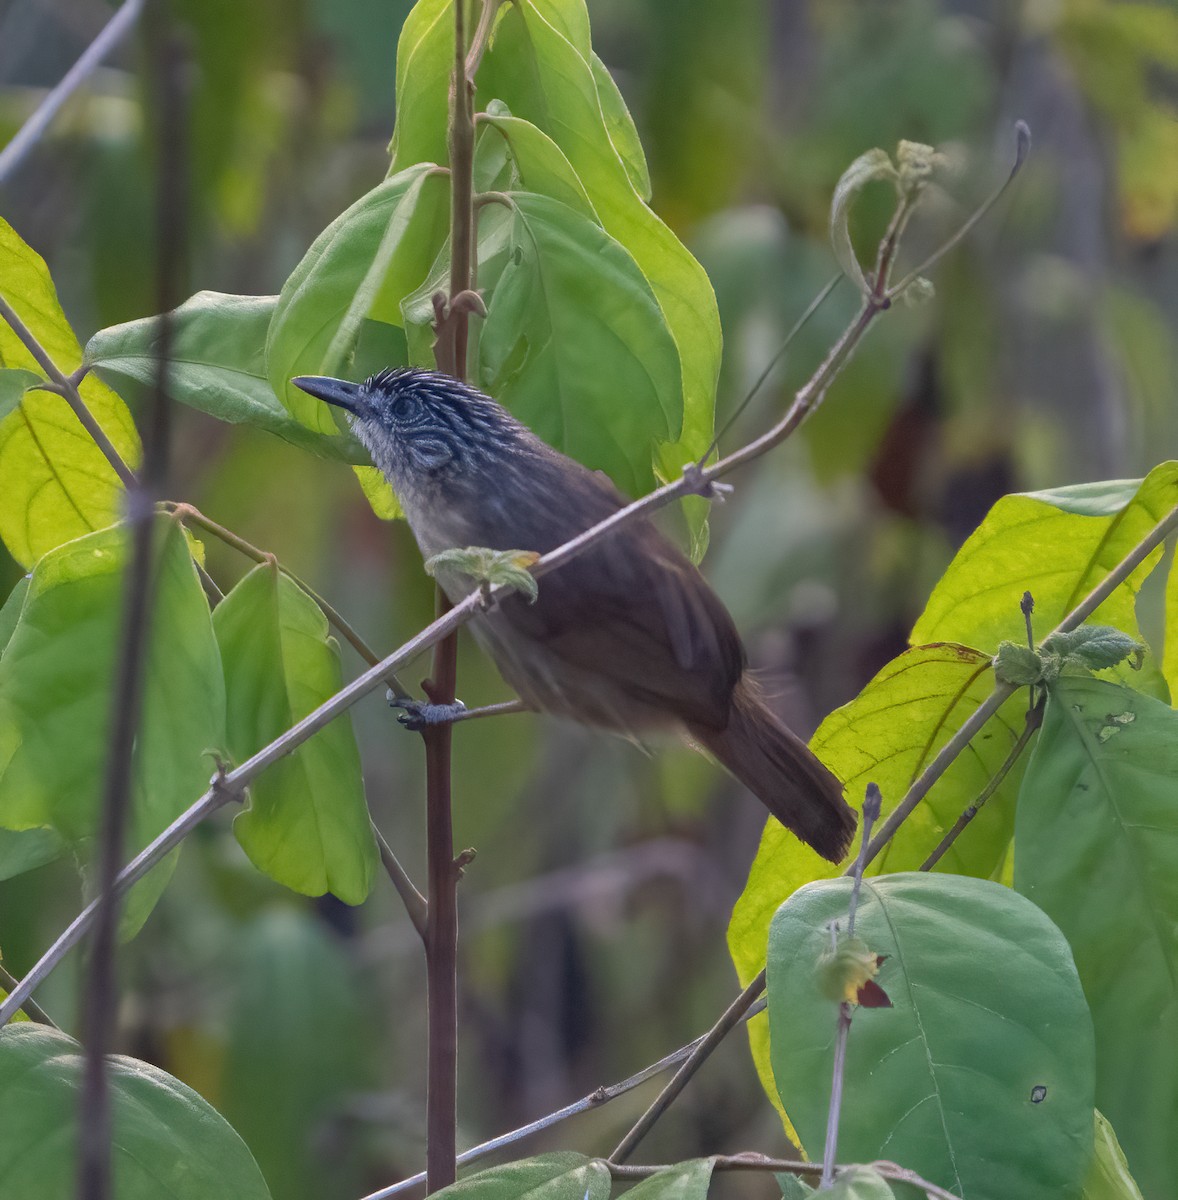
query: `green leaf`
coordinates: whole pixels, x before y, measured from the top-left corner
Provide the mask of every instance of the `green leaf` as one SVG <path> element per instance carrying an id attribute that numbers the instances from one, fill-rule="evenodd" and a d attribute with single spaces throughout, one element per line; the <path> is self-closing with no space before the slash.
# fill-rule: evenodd
<path id="1" fill-rule="evenodd" d="M 667 1170 L 662 1171 L 639 1183 L 625 1194 L 635 1200 L 706 1200 L 712 1176 L 714 1159 L 702 1158 L 679 1163 Z"/>
<path id="2" fill-rule="evenodd" d="M 25 575 L 18 580 L 0 610 L 0 657 L 4 653 L 19 618 L 29 587 L 31 576 Z"/>
<path id="3" fill-rule="evenodd" d="M 236 1200 L 269 1200 L 270 1194 L 247 1147 L 222 1117 L 193 1090 L 146 1062 L 115 1055 L 108 1059 L 113 1117 L 112 1157 L 113 1189 L 119 1200 L 206 1200 L 214 1196 L 231 1196 Z M 37 1025 L 19 1024 L 0 1030 L 0 1129 L 0 1194 L 50 1200 L 71 1200 L 76 1194 L 77 1113 L 83 1065 L 81 1046 L 62 1032 Z"/>
<path id="4" fill-rule="evenodd" d="M 839 1171 L 834 1184 L 823 1192 L 823 1200 L 894 1200 L 895 1195 L 886 1179 L 871 1166 L 853 1166 L 847 1169 Z"/>
<path id="5" fill-rule="evenodd" d="M 1034 596 L 1036 630 L 1046 633 L 1081 601 L 1178 501 L 1178 462 L 1160 464 L 1138 485 L 1121 481 L 1005 497 L 996 503 L 976 532 L 965 542 L 935 588 L 910 637 L 914 644 L 950 639 L 993 652 L 1003 639 L 1025 642 L 1024 620 L 1018 604 L 1025 590 Z M 1135 612 L 1136 593 L 1162 553 L 1159 546 L 1096 611 L 1092 619 L 1140 638 Z M 1149 680 L 1129 678 L 1135 687 L 1148 686 Z"/>
<path id="6" fill-rule="evenodd" d="M 845 782 L 847 795 L 857 807 L 869 781 L 881 787 L 885 817 L 944 745 L 994 689 L 989 657 L 964 647 L 948 644 L 913 648 L 892 661 L 850 703 L 830 713 L 811 740 L 811 749 Z M 1022 731 L 1026 699 L 1015 695 L 957 758 L 868 869 L 868 875 L 917 868 L 996 772 Z M 728 930 L 728 947 L 743 986 L 764 967 L 766 939 L 774 911 L 805 883 L 834 876 L 839 868 L 826 862 L 775 821 L 768 820 L 745 887 L 735 905 Z M 1024 765 L 1018 761 L 983 809 L 933 869 L 993 879 L 1001 871 L 1014 827 L 1014 806 Z M 758 1072 L 770 1098 L 775 1096 L 769 1069 L 767 1027 L 750 1021 L 749 1036 Z"/>
<path id="7" fill-rule="evenodd" d="M 1167 1195 L 1178 1170 L 1178 1143 L 1158 1132 L 1178 1124 L 1178 841 L 1175 837 L 1173 779 L 1178 776 L 1178 716 L 1170 707 L 1121 685 L 1084 677 L 1062 677 L 1051 691 L 1038 744 L 1025 774 L 1016 823 L 1015 886 L 1055 920 L 1070 942 L 1093 1016 L 1097 1039 L 1097 1104 L 1119 1131 L 1134 1174 L 1147 1195 Z"/>
<path id="8" fill-rule="evenodd" d="M 371 891 L 378 855 L 365 802 L 359 755 L 349 717 L 345 715 L 314 735 L 297 750 L 267 768 L 250 786 L 250 805 L 234 820 L 234 832 L 253 864 L 281 884 L 303 894 L 320 896 L 329 890 L 349 904 L 360 904 Z M 218 605 L 213 620 L 224 663 L 230 752 L 241 762 L 273 740 L 342 687 L 338 651 L 319 606 L 271 563 L 254 568 Z"/>
<path id="9" fill-rule="evenodd" d="M 1074 666 L 1093 671 L 1112 668 L 1127 659 L 1133 660 L 1133 665 L 1140 666 L 1146 648 L 1143 643 L 1118 630 L 1108 626 L 1087 624 L 1070 631 L 1050 635 L 1043 644 L 1044 654 L 1058 654 L 1066 666 Z"/>
<path id="10" fill-rule="evenodd" d="M 705 272 L 670 229 L 649 208 L 631 181 L 631 174 L 610 137 L 614 119 L 603 114 L 594 70 L 533 1 L 522 0 L 504 8 L 478 77 L 478 101 L 484 108 L 492 98 L 504 100 L 514 115 L 535 124 L 557 143 L 578 175 L 607 232 L 629 251 L 654 293 L 680 354 L 683 389 L 683 433 L 659 450 L 659 470 L 663 478 L 677 477 L 685 463 L 703 454 L 711 440 L 722 337 L 714 294 Z M 702 529 L 701 506 L 695 505 L 694 522 L 697 533 Z"/>
<path id="11" fill-rule="evenodd" d="M 203 290 L 171 313 L 168 389 L 171 398 L 226 422 L 258 427 L 319 456 L 363 465 L 370 461 L 367 452 L 352 435 L 333 428 L 320 434 L 299 423 L 278 400 L 266 375 L 265 353 L 267 334 L 279 297 L 239 296 Z M 83 361 L 129 395 L 148 393 L 156 384 L 159 317 L 150 317 L 101 330 L 88 341 Z"/>
<path id="12" fill-rule="evenodd" d="M 509 257 L 492 291 L 478 346 L 479 384 L 547 441 L 593 468 L 603 469 L 630 495 L 648 490 L 655 480 L 650 461 L 656 440 L 678 437 L 683 415 L 680 366 L 674 342 L 644 276 L 625 249 L 584 216 L 546 196 L 514 192 Z"/>
<path id="13" fill-rule="evenodd" d="M 396 176 L 419 163 L 448 163 L 447 129 L 449 84 L 454 61 L 454 21 L 451 0 L 418 0 L 405 18 L 398 41 L 396 65 L 396 121 L 389 149 L 390 156 L 389 177 Z"/>
<path id="14" fill-rule="evenodd" d="M 235 973 L 237 988 L 229 1014 L 229 1036 L 222 1076 L 224 1113 L 250 1147 L 274 1195 L 285 1200 L 322 1200 L 326 1196 L 358 1195 L 365 1189 L 340 1145 L 325 1153 L 322 1134 L 326 1128 L 345 1129 L 345 1106 L 367 1084 L 363 1049 L 369 1044 L 354 966 L 337 938 L 312 913 L 284 907 L 263 913 L 251 921 L 240 935 Z"/>
<path id="15" fill-rule="evenodd" d="M 125 529 L 117 526 L 70 542 L 45 556 L 36 566 L 17 625 L 0 662 L 0 826 L 17 831 L 51 829 L 81 851 L 94 836 L 106 761 L 124 568 L 129 553 Z M 133 761 L 129 850 L 139 851 L 204 791 L 213 767 L 210 754 L 223 744 L 225 713 L 221 667 L 208 607 L 179 522 L 162 514 L 155 519 L 151 618 L 141 721 Z M 170 874 L 173 855 L 131 892 L 124 929 L 133 929 L 146 916 Z"/>
<path id="16" fill-rule="evenodd" d="M 38 372 L 17 368 L 5 367 L 0 369 L 0 420 L 6 417 L 20 405 L 26 392 L 36 389 L 46 381 Z"/>
<path id="17" fill-rule="evenodd" d="M 955 645 L 935 645 L 909 650 L 884 667 L 851 702 L 829 714 L 811 740 L 811 748 L 845 784 L 846 794 L 858 808 L 868 781 L 880 786 L 886 817 L 943 746 L 994 689 L 989 658 L 975 651 Z M 959 756 L 868 869 L 869 875 L 917 868 L 996 772 L 1021 734 L 1027 699 L 1017 696 L 1011 699 L 975 738 L 969 752 Z M 729 947 L 742 980 L 747 983 L 763 967 L 765 940 L 772 914 L 792 893 L 811 880 L 834 876 L 838 871 L 772 819 L 766 825 L 746 886 L 734 909 L 728 933 Z M 1013 829 L 1015 800 L 1022 768 L 1017 763 L 984 808 L 938 864 L 936 869 L 990 879 L 1000 870 Z"/>
<path id="18" fill-rule="evenodd" d="M 1173 557 L 1167 576 L 1164 601 L 1165 627 L 1162 666 L 1164 675 L 1172 696 L 1178 697 L 1178 557 Z"/>
<path id="19" fill-rule="evenodd" d="M 1029 646 L 1003 640 L 999 645 L 993 661 L 995 676 L 998 681 L 1018 687 L 1039 683 L 1044 678 L 1044 663 L 1038 652 Z"/>
<path id="20" fill-rule="evenodd" d="M 878 976 L 894 1007 L 855 1010 L 848 1043 L 839 1134 L 839 1158 L 857 1163 L 889 1158 L 959 1195 L 1017 1200 L 1078 1194 L 1092 1154 L 1093 1062 L 1092 1025 L 1065 937 L 1033 904 L 1001 885 L 975 879 L 913 872 L 863 881 L 855 933 L 886 960 Z M 837 1009 L 820 992 L 812 965 L 830 943 L 829 923 L 846 917 L 851 887 L 849 879 L 816 882 L 797 893 L 777 912 L 770 932 L 767 983 L 774 1075 L 783 1102 L 811 1158 L 821 1154 L 825 1134 Z"/>
<path id="21" fill-rule="evenodd" d="M 539 552 L 514 549 L 498 551 L 485 547 L 450 548 L 432 556 L 423 564 L 428 574 L 435 576 L 457 573 L 474 579 L 482 585 L 505 585 L 523 593 L 533 603 L 539 595 L 539 582 L 529 569 L 540 557 Z"/>
<path id="22" fill-rule="evenodd" d="M 624 166 L 631 185 L 643 201 L 651 200 L 652 190 L 648 166 L 635 124 L 613 77 L 601 59 L 594 52 L 589 60 L 597 90 L 600 107 L 611 142 Z"/>
<path id="23" fill-rule="evenodd" d="M 1142 1195 L 1130 1173 L 1126 1159 L 1112 1126 L 1098 1109 L 1095 1113 L 1095 1152 L 1083 1189 L 1081 1200 L 1142 1200 Z"/>
<path id="24" fill-rule="evenodd" d="M 600 224 L 588 195 L 568 160 L 555 142 L 530 122 L 514 117 L 501 102 L 493 101 L 480 123 L 500 134 L 508 146 L 520 183 L 520 190 L 545 195 L 564 204 L 595 223 Z"/>
<path id="25" fill-rule="evenodd" d="M 856 254 L 849 231 L 849 216 L 852 202 L 868 183 L 887 179 L 898 184 L 899 177 L 889 155 L 881 149 L 874 148 L 857 157 L 840 177 L 832 197 L 830 215 L 830 238 L 836 260 L 846 276 L 853 282 L 861 293 L 866 294 L 870 288 Z"/>
<path id="26" fill-rule="evenodd" d="M 18 408 L 0 421 L 0 536 L 15 560 L 28 567 L 48 551 L 73 538 L 107 526 L 119 519 L 123 489 L 114 471 L 61 396 L 40 390 L 26 393 Z M 0 278 L 6 298 L 61 371 L 70 373 L 81 363 L 81 349 L 63 313 L 44 261 L 0 218 Z M 95 378 L 86 377 L 79 386 L 81 396 L 126 463 L 134 470 L 140 456 L 139 440 L 130 413 L 117 395 Z M 38 369 L 37 362 L 4 321 L 0 321 L 0 368 Z"/>
<path id="27" fill-rule="evenodd" d="M 491 1168 L 465 1178 L 433 1195 L 440 1200 L 444 1197 L 448 1200 L 608 1200 L 611 1189 L 610 1175 L 603 1163 L 571 1152 L 556 1152 Z"/>
<path id="28" fill-rule="evenodd" d="M 266 345 L 267 372 L 273 390 L 295 419 L 310 429 L 335 436 L 338 432 L 332 409 L 290 385 L 291 377 L 303 374 L 345 375 L 363 316 L 397 326 L 401 322 L 400 301 L 424 279 L 444 237 L 448 214 L 446 179 L 423 163 L 381 183 L 336 218 L 319 236 L 284 284 L 269 330 Z"/>

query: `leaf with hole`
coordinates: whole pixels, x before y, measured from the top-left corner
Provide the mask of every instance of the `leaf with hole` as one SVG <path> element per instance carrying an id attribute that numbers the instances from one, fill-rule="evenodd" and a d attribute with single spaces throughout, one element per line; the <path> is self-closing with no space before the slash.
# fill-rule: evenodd
<path id="1" fill-rule="evenodd" d="M 1062 677 L 1051 691 L 1037 745 L 1024 777 L 1016 824 L 1015 887 L 1042 908 L 1067 935 L 1091 1007 L 1097 1040 L 1096 1104 L 1117 1129 L 1134 1176 L 1147 1196 L 1166 1196 L 1178 1171 L 1178 1145 L 1161 1133 L 1178 1123 L 1178 838 L 1173 781 L 1178 775 L 1178 716 L 1170 707 L 1119 684 L 1086 677 Z"/>
<path id="2" fill-rule="evenodd" d="M 1077 1196 L 1092 1154 L 1094 1065 L 1092 1023 L 1066 940 L 1036 905 L 999 884 L 964 877 L 911 872 L 865 880 L 857 912 L 855 934 L 887 958 L 878 975 L 894 1007 L 855 1010 L 848 1040 L 839 1133 L 839 1158 L 844 1161 L 893 1160 L 960 1196 L 981 1200 L 1038 1200 L 1043 1196 Z M 774 917 L 769 939 L 767 992 L 774 1078 L 783 1103 L 809 1157 L 821 1156 L 826 1127 L 837 1009 L 821 992 L 812 965 L 830 943 L 829 923 L 846 919 L 852 882 L 842 878 L 810 884 L 792 896 Z"/>
<path id="3" fill-rule="evenodd" d="M 250 786 L 249 806 L 234 819 L 234 832 L 252 862 L 278 882 L 302 894 L 317 896 L 330 891 L 349 904 L 361 904 L 371 890 L 378 860 L 364 794 L 359 755 L 349 717 L 345 714 L 311 737 L 294 752 L 269 766 Z M 279 736 L 341 688 L 338 648 L 328 633 L 327 620 L 315 602 L 272 563 L 258 565 L 218 604 L 213 621 L 224 664 L 230 752 L 239 763 Z"/>

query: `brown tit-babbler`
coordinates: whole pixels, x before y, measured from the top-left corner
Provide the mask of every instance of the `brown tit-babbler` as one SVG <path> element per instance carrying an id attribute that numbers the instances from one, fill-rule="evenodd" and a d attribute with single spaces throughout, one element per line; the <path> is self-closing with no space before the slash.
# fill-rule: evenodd
<path id="1" fill-rule="evenodd" d="M 730 614 L 694 565 L 646 519 L 625 524 L 575 559 L 542 577 L 536 602 L 515 594 L 473 619 L 472 631 L 517 695 L 531 708 L 628 735 L 666 728 L 683 730 L 752 791 L 781 823 L 831 862 L 844 858 L 857 822 L 837 779 L 769 709 L 747 669 L 745 652 Z M 467 546 L 548 552 L 614 513 L 627 502 L 606 478 L 548 446 L 489 396 L 446 375 L 409 368 L 384 370 L 360 384 L 327 377 L 294 378 L 298 388 L 349 413 L 352 428 L 396 492 L 423 555 Z M 479 584 L 464 574 L 440 567 L 437 580 L 453 602 L 461 600 Z"/>

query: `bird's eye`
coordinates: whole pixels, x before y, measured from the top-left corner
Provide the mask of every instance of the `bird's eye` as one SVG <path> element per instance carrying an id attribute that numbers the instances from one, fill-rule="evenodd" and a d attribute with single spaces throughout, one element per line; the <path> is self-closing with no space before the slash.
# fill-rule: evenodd
<path id="1" fill-rule="evenodd" d="M 411 415 L 414 409 L 414 399 L 410 394 L 401 393 L 392 400 L 389 406 L 388 411 L 390 418 L 396 421 L 403 421 Z"/>

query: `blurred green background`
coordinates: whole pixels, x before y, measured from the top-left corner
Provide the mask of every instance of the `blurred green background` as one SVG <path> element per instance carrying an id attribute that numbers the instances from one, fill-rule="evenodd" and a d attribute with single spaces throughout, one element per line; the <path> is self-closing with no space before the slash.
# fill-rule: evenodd
<path id="1" fill-rule="evenodd" d="M 910 257 L 934 247 L 1009 168 L 1016 118 L 1030 122 L 1036 149 L 1015 190 L 935 272 L 936 299 L 882 319 L 805 434 L 735 478 L 736 496 L 715 511 L 707 574 L 731 607 L 768 689 L 788 722 L 806 735 L 901 648 L 934 580 L 993 501 L 1005 492 L 1140 474 L 1178 450 L 1178 410 L 1172 401 L 1178 283 L 1178 17 L 1175 6 L 1076 0 L 976 3 L 923 0 L 589 0 L 596 48 L 618 79 L 651 160 L 655 206 L 706 266 L 719 297 L 726 345 L 717 416 L 725 420 L 834 267 L 824 234 L 833 183 L 855 155 L 905 138 L 938 144 L 954 166 L 910 235 Z M 460 1145 L 474 1144 L 628 1074 L 704 1031 L 736 991 L 723 934 L 764 822 L 760 807 L 711 765 L 675 745 L 654 753 L 531 715 L 462 726 L 455 734 L 456 842 L 479 851 L 462 884 Z M 196 1086 L 238 1127 L 280 1199 L 355 1197 L 423 1164 L 424 978 L 418 941 L 388 885 L 359 910 L 288 895 L 252 870 L 222 819 L 197 831 L 159 908 L 123 956 L 122 1046 Z M 322 226 L 383 176 L 394 115 L 394 47 L 409 0 L 178 0 L 192 63 L 193 183 L 187 289 L 273 294 Z M 390 649 L 430 619 L 433 593 L 407 529 L 375 520 L 346 468 L 309 457 L 274 438 L 178 411 L 169 491 L 269 551 L 327 596 L 378 649 Z M 49 264 L 78 335 L 152 312 L 152 173 L 138 49 L 132 41 L 76 97 L 0 196 L 0 211 Z M 783 1137 L 739 1036 L 731 1038 L 645 1143 L 647 1162 L 746 1149 L 782 1152 Z M 10 0 L 0 13 L 0 140 L 6 140 L 111 15 L 102 0 Z M 370 802 L 378 824 L 419 880 L 424 858 L 422 749 L 375 697 L 355 711 Z M 62 863 L 0 885 L 0 939 L 7 967 L 20 975 L 74 911 L 74 872 Z M 854 302 L 845 288 L 816 318 L 724 441 L 729 449 L 768 425 L 837 334 Z M 654 1094 L 650 1085 L 521 1146 L 606 1153 Z M 468 704 L 507 698 L 493 671 L 466 640 L 458 692 Z M 42 1002 L 68 1028 L 77 1028 L 76 959 L 45 986 Z M 891 200 L 883 187 L 862 197 L 854 224 L 869 252 Z M 209 569 L 227 588 L 249 564 L 210 542 Z M 719 1194 L 772 1195 L 770 1179 L 719 1179 Z M 20 570 L 1 561 L 5 595 Z"/>

